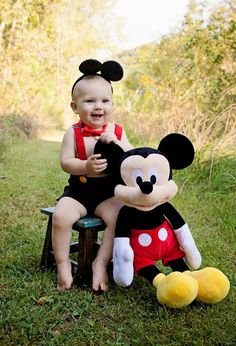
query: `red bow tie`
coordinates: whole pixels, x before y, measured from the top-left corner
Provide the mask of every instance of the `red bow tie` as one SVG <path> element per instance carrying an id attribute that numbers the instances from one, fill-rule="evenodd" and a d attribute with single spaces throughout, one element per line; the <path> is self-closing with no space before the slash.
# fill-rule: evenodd
<path id="1" fill-rule="evenodd" d="M 105 124 L 101 130 L 95 129 L 91 127 L 86 124 L 84 124 L 83 127 L 83 135 L 84 137 L 95 136 L 99 136 L 106 130 L 107 126 L 107 124 Z"/>

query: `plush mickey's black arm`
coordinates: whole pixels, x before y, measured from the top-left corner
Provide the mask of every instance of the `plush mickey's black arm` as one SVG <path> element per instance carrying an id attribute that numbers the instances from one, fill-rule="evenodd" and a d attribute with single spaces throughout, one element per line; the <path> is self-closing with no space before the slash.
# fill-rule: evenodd
<path id="1" fill-rule="evenodd" d="M 170 223 L 172 225 L 173 229 L 177 229 L 183 226 L 185 223 L 184 219 L 182 217 L 174 207 L 169 203 L 166 203 L 158 207 L 163 213 Z"/>

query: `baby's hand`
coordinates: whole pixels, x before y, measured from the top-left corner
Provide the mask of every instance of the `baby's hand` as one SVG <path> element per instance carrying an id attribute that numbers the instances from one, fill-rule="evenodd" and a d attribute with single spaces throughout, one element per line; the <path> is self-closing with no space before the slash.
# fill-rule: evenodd
<path id="1" fill-rule="evenodd" d="M 86 174 L 96 174 L 100 173 L 106 169 L 107 167 L 107 160 L 105 159 L 99 159 L 101 156 L 101 154 L 94 154 L 87 159 L 86 164 Z"/>
<path id="2" fill-rule="evenodd" d="M 100 140 L 105 143 L 108 144 L 111 142 L 117 143 L 117 138 L 115 134 L 113 134 L 115 133 L 110 131 L 106 131 L 102 133 L 100 137 Z"/>

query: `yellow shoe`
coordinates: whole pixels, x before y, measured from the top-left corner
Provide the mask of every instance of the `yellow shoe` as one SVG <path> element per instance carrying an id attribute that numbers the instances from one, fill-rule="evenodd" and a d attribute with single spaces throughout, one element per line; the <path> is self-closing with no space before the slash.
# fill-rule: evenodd
<path id="1" fill-rule="evenodd" d="M 196 298 L 198 291 L 198 282 L 192 277 L 183 273 L 177 272 L 173 272 L 166 276 L 163 274 L 159 274 L 155 277 L 153 281 L 153 285 L 157 288 L 157 298 L 160 304 L 165 305 L 171 308 L 182 308 L 188 305 Z"/>
<path id="2" fill-rule="evenodd" d="M 198 283 L 199 288 L 196 300 L 208 304 L 215 304 L 221 301 L 226 297 L 228 293 L 230 288 L 230 284 L 228 278 L 219 270 L 213 267 L 207 267 L 201 270 L 190 272 L 186 272 L 186 274 L 196 279 Z"/>

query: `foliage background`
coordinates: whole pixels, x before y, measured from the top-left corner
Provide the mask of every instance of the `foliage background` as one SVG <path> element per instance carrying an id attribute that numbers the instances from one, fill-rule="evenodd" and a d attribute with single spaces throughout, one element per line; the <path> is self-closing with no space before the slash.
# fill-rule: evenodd
<path id="1" fill-rule="evenodd" d="M 182 27 L 156 42 L 141 46 L 134 50 L 119 51 L 116 45 L 117 40 L 122 39 L 122 22 L 114 13 L 115 0 L 104 0 L 102 8 L 99 0 L 78 1 L 74 0 L 33 0 L 2 0 L 0 6 L 0 36 L 1 50 L 0 59 L 1 97 L 0 116 L 11 114 L 31 118 L 42 129 L 67 127 L 75 119 L 69 107 L 71 84 L 79 76 L 78 66 L 81 61 L 89 57 L 98 58 L 102 60 L 117 59 L 123 64 L 126 73 L 123 81 L 115 85 L 115 119 L 123 123 L 133 141 L 156 143 L 158 138 L 171 131 L 179 131 L 188 134 L 194 142 L 197 148 L 210 146 L 220 151 L 225 148 L 232 149 L 236 142 L 235 120 L 236 78 L 235 70 L 236 62 L 236 0 L 231 0 L 216 2 L 191 0 Z"/>

